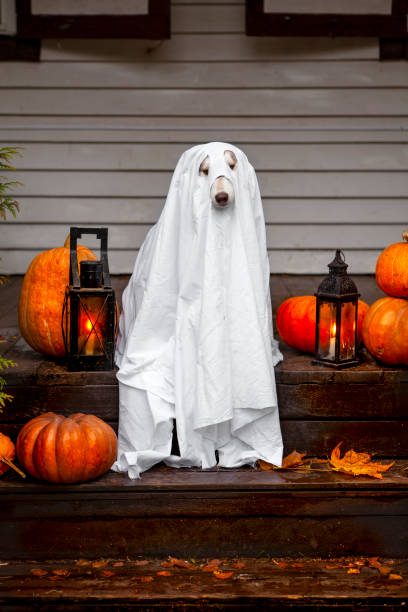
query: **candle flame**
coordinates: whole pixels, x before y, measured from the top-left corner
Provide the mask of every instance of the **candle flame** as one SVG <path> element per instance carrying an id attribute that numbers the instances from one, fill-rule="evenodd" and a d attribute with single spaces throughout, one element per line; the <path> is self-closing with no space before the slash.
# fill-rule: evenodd
<path id="1" fill-rule="evenodd" d="M 336 323 L 333 323 L 331 329 L 331 336 L 334 337 L 336 336 Z"/>
<path id="2" fill-rule="evenodd" d="M 90 319 L 88 318 L 86 322 L 86 325 L 85 326 L 87 331 L 90 332 L 91 332 L 92 328 L 92 323 Z"/>

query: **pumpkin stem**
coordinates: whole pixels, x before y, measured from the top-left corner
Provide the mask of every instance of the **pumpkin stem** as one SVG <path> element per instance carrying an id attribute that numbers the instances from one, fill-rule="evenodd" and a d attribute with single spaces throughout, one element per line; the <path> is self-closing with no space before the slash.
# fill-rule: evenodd
<path id="1" fill-rule="evenodd" d="M 64 243 L 64 248 L 70 249 L 70 235 L 69 233 Z"/>
<path id="2" fill-rule="evenodd" d="M 403 239 L 404 240 L 408 242 L 408 230 L 404 230 L 406 231 L 403 231 L 402 237 Z"/>
<path id="3" fill-rule="evenodd" d="M 4 462 L 7 465 L 16 471 L 21 477 L 26 478 L 26 474 L 16 466 L 15 465 L 14 463 L 7 458 L 3 456 L 1 456 L 0 459 L 0 461 Z"/>

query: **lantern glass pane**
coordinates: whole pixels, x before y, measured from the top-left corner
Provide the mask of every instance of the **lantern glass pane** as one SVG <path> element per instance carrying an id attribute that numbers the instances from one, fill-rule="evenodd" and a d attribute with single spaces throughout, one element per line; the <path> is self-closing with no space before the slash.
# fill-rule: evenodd
<path id="1" fill-rule="evenodd" d="M 80 300 L 78 316 L 78 354 L 82 356 L 103 356 L 106 352 L 107 318 L 108 311 L 105 296 L 81 296 Z"/>
<path id="2" fill-rule="evenodd" d="M 322 359 L 335 360 L 336 338 L 336 318 L 337 308 L 336 303 L 323 301 L 319 305 L 319 319 L 318 342 L 318 357 Z"/>
<path id="3" fill-rule="evenodd" d="M 355 359 L 355 341 L 356 319 L 356 304 L 352 302 L 346 302 L 341 305 L 341 319 L 340 342 L 340 355 L 339 353 L 340 360 L 344 360 Z"/>

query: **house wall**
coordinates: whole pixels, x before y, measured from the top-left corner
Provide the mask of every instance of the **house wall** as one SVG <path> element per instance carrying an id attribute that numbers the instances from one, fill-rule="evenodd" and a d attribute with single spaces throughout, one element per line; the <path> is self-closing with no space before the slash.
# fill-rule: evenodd
<path id="1" fill-rule="evenodd" d="M 42 250 L 62 244 L 71 224 L 109 226 L 111 270 L 115 273 L 130 273 L 140 244 L 160 213 L 171 175 L 180 154 L 195 143 L 216 140 L 231 142 L 243 149 L 257 170 L 264 206 L 272 272 L 289 273 L 324 273 L 335 247 L 343 248 L 352 273 L 373 273 L 377 256 L 384 246 L 399 239 L 408 222 L 408 150 L 407 146 L 408 66 L 406 62 L 379 62 L 376 39 L 251 38 L 244 35 L 245 18 L 243 0 L 172 0 L 172 39 L 167 41 L 116 40 L 47 40 L 42 43 L 41 63 L 0 62 L 0 139 L 3 144 L 24 146 L 23 157 L 16 162 L 20 171 L 14 174 L 24 185 L 16 190 L 22 211 L 13 221 L 0 224 L 0 254 L 4 271 L 23 274 L 32 258 Z"/>

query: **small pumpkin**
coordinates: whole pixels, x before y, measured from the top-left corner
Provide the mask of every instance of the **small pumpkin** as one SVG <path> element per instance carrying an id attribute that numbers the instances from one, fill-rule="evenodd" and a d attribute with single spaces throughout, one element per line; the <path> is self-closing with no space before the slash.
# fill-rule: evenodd
<path id="1" fill-rule="evenodd" d="M 15 466 L 13 462 L 15 458 L 15 453 L 16 451 L 15 446 L 11 439 L 7 436 L 1 433 L 0 434 L 0 476 L 4 474 L 9 468 L 12 468 L 23 477 L 25 477 L 25 474 Z"/>
<path id="2" fill-rule="evenodd" d="M 19 324 L 22 336 L 33 349 L 41 353 L 56 357 L 61 357 L 65 356 L 65 350 L 61 328 L 62 311 L 65 293 L 65 289 L 69 282 L 70 246 L 70 237 L 68 236 L 63 247 L 55 248 L 38 254 L 31 263 L 25 275 L 20 295 L 18 308 Z M 86 247 L 78 245 L 77 249 L 78 263 L 83 260 L 97 260 L 95 254 Z"/>
<path id="3" fill-rule="evenodd" d="M 277 311 L 276 320 L 278 331 L 283 341 L 290 346 L 303 352 L 314 353 L 315 349 L 316 300 L 315 296 L 306 295 L 308 296 L 297 296 L 289 298 L 282 303 Z M 362 326 L 365 315 L 369 308 L 368 304 L 359 299 L 358 304 L 357 339 L 359 345 L 362 339 Z"/>
<path id="4" fill-rule="evenodd" d="M 387 247 L 380 255 L 377 261 L 376 268 L 376 279 L 379 286 L 387 295 L 402 298 L 408 298 L 408 229 L 402 233 L 403 242 L 398 242 Z"/>
<path id="5" fill-rule="evenodd" d="M 408 365 L 408 301 L 404 299 L 390 297 L 386 297 L 378 300 L 371 306 L 365 318 L 363 328 L 363 336 L 366 347 L 373 356 L 383 362 L 390 365 Z"/>
<path id="6" fill-rule="evenodd" d="M 97 477 L 109 470 L 116 458 L 117 446 L 116 434 L 110 426 L 97 416 L 88 414 L 77 413 L 67 417 L 49 412 L 34 418 L 24 425 L 18 436 L 16 447 L 19 460 L 22 466 L 35 478 L 55 483 L 70 483 L 83 482 Z"/>

